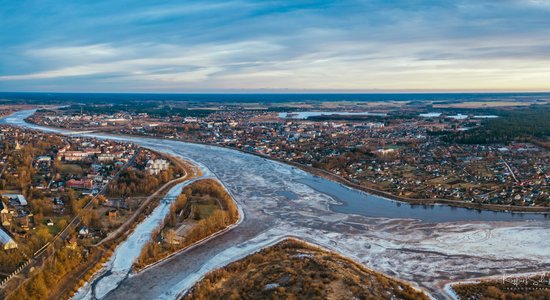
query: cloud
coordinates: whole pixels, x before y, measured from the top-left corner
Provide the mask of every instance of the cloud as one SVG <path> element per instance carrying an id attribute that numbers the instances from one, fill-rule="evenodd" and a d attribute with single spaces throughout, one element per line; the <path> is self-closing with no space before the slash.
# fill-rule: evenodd
<path id="1" fill-rule="evenodd" d="M 545 7 L 549 1 L 492 0 L 488 1 L 459 0 L 455 1 L 416 0 L 412 1 L 307 1 L 293 2 L 271 1 L 210 1 L 188 4 L 177 1 L 152 2 L 119 1 L 113 2 L 76 2 L 60 0 L 31 5 L 22 1 L 8 2 L 0 15 L 0 90 L 38 90 L 46 86 L 51 90 L 123 91 L 140 90 L 162 90 L 275 88 L 312 89 L 326 88 L 343 89 L 424 89 L 437 88 L 456 89 L 485 88 L 550 89 L 550 84 L 544 75 L 550 63 L 550 24 Z"/>

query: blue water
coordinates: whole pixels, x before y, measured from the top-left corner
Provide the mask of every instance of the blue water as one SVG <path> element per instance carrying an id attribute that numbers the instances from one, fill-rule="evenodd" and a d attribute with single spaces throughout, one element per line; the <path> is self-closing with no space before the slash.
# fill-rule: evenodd
<path id="1" fill-rule="evenodd" d="M 203 102 L 284 102 L 307 101 L 392 101 L 418 101 L 422 100 L 439 101 L 469 101 L 492 100 L 534 100 L 543 98 L 550 99 L 550 93 L 334 93 L 324 94 L 316 93 L 284 94 L 173 94 L 121 93 L 26 93 L 0 92 L 0 99 L 31 101 L 40 104 L 57 103 L 69 101 L 76 102 L 101 102 L 106 103 L 136 101 L 180 101 Z"/>
<path id="2" fill-rule="evenodd" d="M 416 219 L 428 222 L 478 221 L 515 221 L 538 220 L 550 220 L 550 214 L 534 213 L 518 213 L 482 210 L 465 208 L 461 208 L 444 205 L 414 205 L 407 203 L 392 200 L 349 188 L 338 183 L 314 176 L 301 179 L 300 182 L 309 186 L 319 192 L 329 195 L 343 204 L 332 205 L 331 210 L 342 213 L 351 214 L 357 214 L 371 217 Z"/>
<path id="3" fill-rule="evenodd" d="M 413 205 L 388 199 L 349 188 L 341 184 L 308 174 L 296 181 L 307 185 L 317 191 L 329 195 L 341 203 L 330 207 L 333 211 L 350 214 L 356 214 L 371 217 L 417 219 L 426 222 L 478 221 L 516 221 L 539 220 L 550 220 L 550 214 L 534 213 L 522 213 L 500 212 L 463 208 L 458 208 L 445 205 Z M 66 132 L 68 131 L 48 128 L 26 123 L 24 119 L 33 111 L 22 111 L 4 118 L 0 118 L 0 124 L 9 124 L 51 132 Z M 289 190 L 281 190 L 277 194 L 291 200 L 297 199 L 297 194 Z M 251 162 L 260 163 L 268 160 L 247 154 L 239 153 L 241 155 L 249 155 Z M 124 139 L 118 135 L 117 139 Z M 151 142 L 155 139 L 146 139 Z M 230 152 L 234 151 L 225 149 L 224 150 Z M 263 191 L 258 190 L 259 195 Z M 106 137 L 109 135 L 101 135 Z"/>
<path id="4" fill-rule="evenodd" d="M 278 114 L 279 118 L 300 119 L 308 119 L 309 117 L 322 116 L 329 116 L 333 115 L 344 116 L 377 116 L 382 117 L 388 115 L 384 113 L 359 112 L 349 112 L 327 111 L 301 111 L 293 113 L 284 112 Z"/>

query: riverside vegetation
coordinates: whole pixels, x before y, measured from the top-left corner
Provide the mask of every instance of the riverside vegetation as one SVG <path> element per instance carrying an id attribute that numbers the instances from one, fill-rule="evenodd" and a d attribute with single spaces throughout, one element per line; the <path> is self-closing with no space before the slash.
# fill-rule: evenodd
<path id="1" fill-rule="evenodd" d="M 507 280 L 497 280 L 483 281 L 478 283 L 458 284 L 453 286 L 453 288 L 460 299 L 500 300 L 543 300 L 550 299 L 550 273 L 545 273 L 547 274 L 525 277 L 519 277 L 507 278 Z"/>
<path id="2" fill-rule="evenodd" d="M 127 144 L 116 144 L 112 142 L 101 142 L 91 139 L 85 140 L 46 134 L 9 127 L 2 127 L 3 139 L 0 144 L 3 167 L 0 189 L 4 192 L 23 194 L 30 204 L 23 206 L 19 205 L 14 208 L 25 212 L 24 217 L 30 221 L 25 231 L 20 224 L 23 217 L 12 217 L 10 226 L 5 229 L 13 231 L 18 248 L 0 251 L 0 273 L 9 274 L 31 258 L 35 252 L 44 245 L 50 245 L 45 254 L 31 261 L 30 266 L 9 282 L 0 299 L 60 299 L 69 297 L 101 268 L 116 247 L 134 227 L 158 205 L 159 198 L 170 186 L 160 189 L 157 196 L 148 201 L 141 195 L 149 195 L 168 182 L 176 180 L 183 174 L 182 181 L 201 172 L 186 162 Z M 64 161 L 58 149 L 69 143 L 74 150 L 83 143 L 110 146 L 112 151 L 122 148 L 138 150 L 134 160 L 128 154 L 122 158 L 131 159 L 128 167 L 121 170 L 123 164 L 112 161 L 97 163 L 95 156 L 78 161 Z M 73 178 L 83 178 L 92 171 L 89 166 L 94 163 L 101 164 L 104 177 L 110 181 L 105 187 L 107 193 L 94 197 L 84 194 L 84 189 L 59 188 L 57 183 Z M 155 176 L 148 173 L 145 169 L 147 161 L 159 158 L 170 162 L 168 168 Z M 65 229 L 74 217 L 78 218 L 80 224 L 69 228 L 66 234 L 54 240 L 54 235 Z M 77 232 L 82 226 L 93 229 L 93 234 L 83 236 Z M 49 157 L 52 163 L 40 163 L 36 157 Z M 54 226 L 46 225 L 46 218 L 55 222 Z M 113 199 L 127 205 L 113 205 Z M 7 199 L 2 198 L 4 205 L 12 205 Z M 102 240 L 108 233 L 113 233 L 110 239 Z M 119 176 L 114 176 L 119 169 Z M 114 211 L 115 215 L 107 214 Z"/>
<path id="3" fill-rule="evenodd" d="M 138 270 L 167 256 L 215 233 L 226 228 L 237 221 L 239 217 L 237 207 L 232 198 L 220 183 L 211 179 L 204 179 L 195 182 L 184 188 L 182 192 L 172 204 L 169 213 L 159 228 L 152 233 L 151 241 L 144 246 L 140 255 L 133 267 Z"/>
<path id="4" fill-rule="evenodd" d="M 404 283 L 368 269 L 351 260 L 295 239 L 287 239 L 273 246 L 269 247 L 220 269 L 215 270 L 209 273 L 186 294 L 183 299 L 187 300 L 194 299 L 310 299 L 429 299 L 425 294 Z"/>

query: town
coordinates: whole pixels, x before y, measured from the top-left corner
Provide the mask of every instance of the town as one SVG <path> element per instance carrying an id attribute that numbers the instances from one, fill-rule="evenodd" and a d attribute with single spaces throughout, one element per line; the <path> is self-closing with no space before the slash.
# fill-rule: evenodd
<path id="1" fill-rule="evenodd" d="M 366 113 L 355 108 L 351 112 L 341 109 L 328 113 L 315 113 L 299 110 L 287 113 L 276 110 L 225 106 L 210 110 L 188 110 L 186 115 L 119 111 L 114 108 L 112 113 L 96 111 L 109 111 L 109 106 L 89 107 L 75 106 L 70 109 L 44 110 L 38 112 L 28 120 L 46 126 L 134 135 L 160 137 L 229 147 L 297 165 L 306 169 L 326 171 L 368 191 L 405 200 L 450 200 L 463 203 L 493 205 L 504 209 L 513 208 L 550 207 L 550 157 L 545 144 L 532 140 L 515 140 L 493 143 L 458 143 L 447 139 L 450 134 L 458 134 L 480 128 L 485 121 L 499 118 L 495 115 L 484 115 L 474 111 L 470 113 L 436 113 L 413 109 L 408 111 L 401 108 L 398 115 L 391 107 L 374 107 L 373 111 Z"/>
<path id="2" fill-rule="evenodd" d="M 174 1 L 1 1 L 0 27 L 0 300 L 83 300 L 162 299 L 169 300 L 252 299 L 479 300 L 550 299 L 550 0 L 366 1 Z"/>
<path id="3" fill-rule="evenodd" d="M 63 136 L 3 125 L 0 129 L 0 216 L 1 220 L 0 237 L 0 280 L 10 279 L 21 270 L 30 271 L 33 265 L 45 264 L 57 248 L 66 249 L 62 257 L 80 266 L 74 270 L 64 269 L 64 272 L 81 271 L 97 262 L 96 258 L 101 256 L 98 246 L 116 238 L 132 225 L 145 207 L 153 208 L 155 198 L 150 196 L 161 186 L 183 176 L 186 172 L 178 162 L 147 149 L 140 148 L 134 144 L 72 136 Z M 31 268 L 21 269 L 30 264 Z M 11 280 L 12 285 L 18 280 Z"/>

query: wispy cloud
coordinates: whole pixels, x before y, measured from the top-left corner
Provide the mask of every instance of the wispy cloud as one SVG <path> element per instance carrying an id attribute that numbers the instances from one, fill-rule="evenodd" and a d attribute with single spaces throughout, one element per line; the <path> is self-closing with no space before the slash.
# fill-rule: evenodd
<path id="1" fill-rule="evenodd" d="M 71 1 L 53 0 L 31 5 L 23 1 L 8 1 L 0 13 L 0 90 L 81 90 L 92 91 L 171 90 L 176 91 L 263 88 L 318 89 L 322 88 L 343 89 L 550 89 L 550 81 L 547 75 L 550 69 L 550 21 L 546 8 L 550 2 L 545 0 L 435 1 L 320 1 L 284 2 L 246 1 L 211 1 L 189 4 L 173 1 L 138 3 L 130 1 L 76 3 Z"/>

